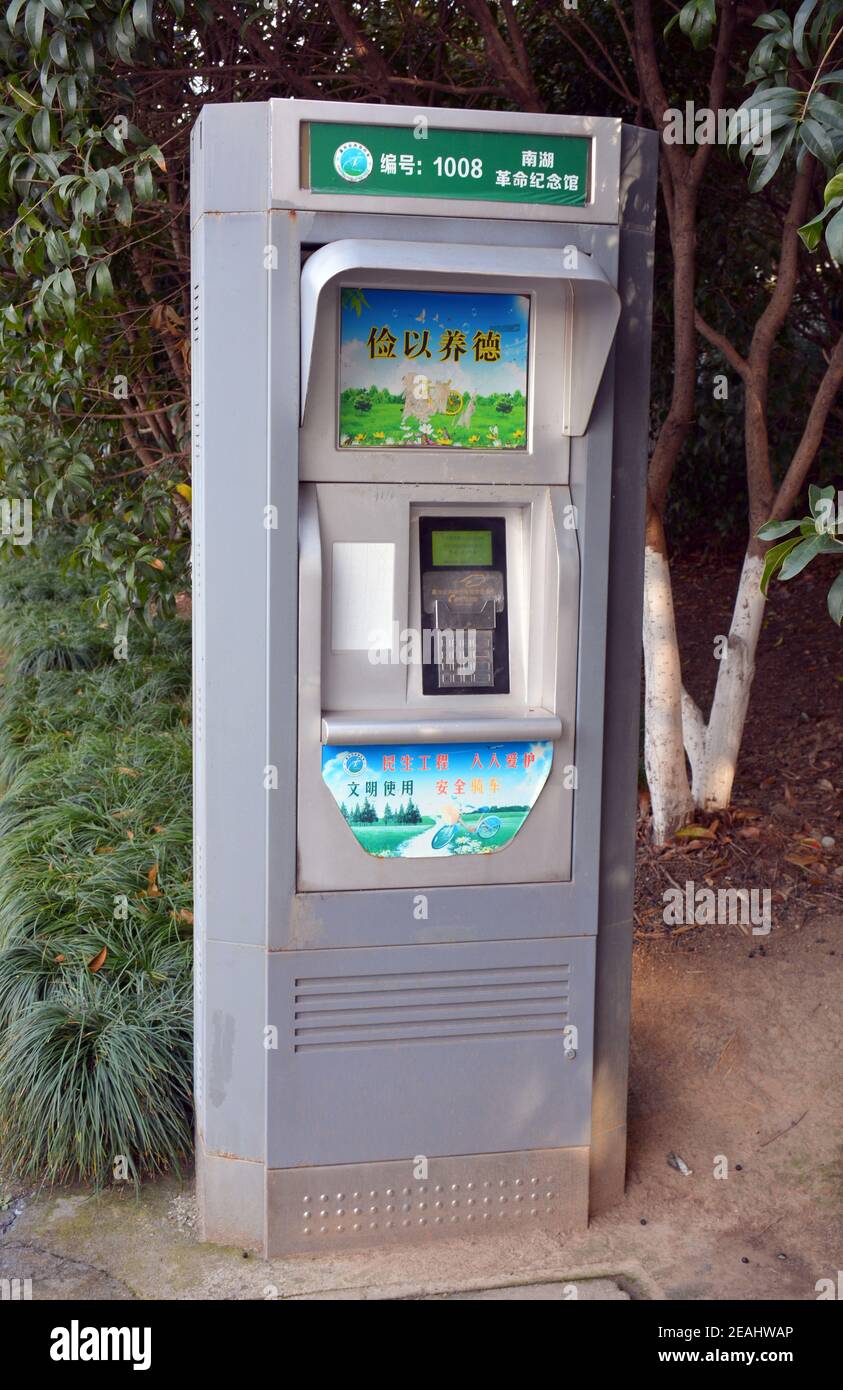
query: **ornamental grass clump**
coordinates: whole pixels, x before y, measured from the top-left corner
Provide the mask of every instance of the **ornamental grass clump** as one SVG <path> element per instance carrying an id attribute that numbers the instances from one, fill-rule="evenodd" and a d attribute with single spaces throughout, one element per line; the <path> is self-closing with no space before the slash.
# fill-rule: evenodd
<path id="1" fill-rule="evenodd" d="M 162 623 L 154 632 L 132 631 L 126 660 L 115 660 L 112 633 L 100 626 L 79 576 L 68 574 L 54 543 L 0 562 L 0 651 L 5 661 L 0 699 L 0 1154 L 7 1167 L 32 1180 L 109 1182 L 115 1174 L 132 1178 L 178 1166 L 191 1151 L 191 940 L 192 936 L 190 674 L 189 632 L 183 622 Z"/>

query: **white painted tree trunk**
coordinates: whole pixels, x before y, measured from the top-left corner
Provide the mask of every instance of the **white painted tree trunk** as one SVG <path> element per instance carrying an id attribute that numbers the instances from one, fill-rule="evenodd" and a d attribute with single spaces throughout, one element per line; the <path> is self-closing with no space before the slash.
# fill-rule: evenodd
<path id="1" fill-rule="evenodd" d="M 653 819 L 653 835 L 656 843 L 663 843 L 693 814 L 693 803 L 686 770 L 681 709 L 681 674 L 668 559 L 659 551 L 648 545 L 645 550 L 643 638 L 645 682 L 645 762 Z"/>
<path id="2" fill-rule="evenodd" d="M 714 697 L 705 735 L 705 753 L 699 776 L 694 776 L 694 801 L 704 810 L 724 809 L 729 805 L 755 669 L 755 657 L 765 606 L 760 584 L 764 563 L 762 558 L 746 555 L 742 568 L 726 651 L 720 663 Z"/>
<path id="3" fill-rule="evenodd" d="M 692 777 L 691 784 L 691 794 L 695 805 L 699 805 L 699 792 L 705 764 L 706 740 L 706 725 L 701 711 L 683 686 L 681 693 L 681 703 L 683 736 L 685 748 L 691 768 Z"/>

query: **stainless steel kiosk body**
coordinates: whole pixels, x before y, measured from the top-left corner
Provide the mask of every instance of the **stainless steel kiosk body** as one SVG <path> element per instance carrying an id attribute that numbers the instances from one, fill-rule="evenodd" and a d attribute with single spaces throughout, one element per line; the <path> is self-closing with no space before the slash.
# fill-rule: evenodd
<path id="1" fill-rule="evenodd" d="M 656 136 L 613 120 L 292 101 L 205 107 L 192 135 L 197 1150 L 204 1236 L 281 1255 L 530 1225 L 569 1230 L 620 1197 L 624 1186 L 629 993 Z"/>

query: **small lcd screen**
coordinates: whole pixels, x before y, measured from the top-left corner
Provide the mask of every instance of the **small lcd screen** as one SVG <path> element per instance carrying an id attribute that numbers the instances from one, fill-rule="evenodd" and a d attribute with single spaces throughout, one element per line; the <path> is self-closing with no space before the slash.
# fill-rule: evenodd
<path id="1" fill-rule="evenodd" d="M 434 567 L 469 566 L 490 566 L 492 562 L 492 532 L 487 530 L 435 530 L 431 532 L 432 562 Z"/>

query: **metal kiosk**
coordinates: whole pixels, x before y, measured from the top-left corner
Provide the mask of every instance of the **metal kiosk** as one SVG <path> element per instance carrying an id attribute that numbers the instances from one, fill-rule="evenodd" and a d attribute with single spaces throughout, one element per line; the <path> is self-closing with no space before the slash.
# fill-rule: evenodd
<path id="1" fill-rule="evenodd" d="M 192 135 L 195 710 L 196 1082 L 200 1200 L 205 1238 L 283 1255 L 536 1224 L 565 1231 L 623 1194 L 642 572 L 656 136 L 609 119 L 291 101 L 205 107 Z"/>

